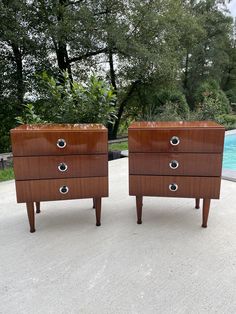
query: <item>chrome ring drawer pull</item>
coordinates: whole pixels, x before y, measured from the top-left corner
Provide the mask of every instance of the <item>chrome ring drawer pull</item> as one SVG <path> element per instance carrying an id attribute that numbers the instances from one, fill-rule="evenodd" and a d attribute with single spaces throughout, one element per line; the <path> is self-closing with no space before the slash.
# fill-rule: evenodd
<path id="1" fill-rule="evenodd" d="M 179 145 L 180 141 L 179 137 L 175 136 L 173 136 L 170 141 L 171 145 L 175 146 Z"/>
<path id="2" fill-rule="evenodd" d="M 65 186 L 61 186 L 59 189 L 60 193 L 63 194 L 67 194 L 69 190 L 69 188 L 68 187 L 64 185 Z"/>
<path id="3" fill-rule="evenodd" d="M 63 139 L 58 139 L 57 141 L 57 145 L 59 148 L 63 148 L 66 147 L 66 141 Z"/>
<path id="4" fill-rule="evenodd" d="M 172 169 L 177 169 L 179 166 L 179 162 L 175 160 L 173 160 L 169 163 L 169 167 Z"/>
<path id="5" fill-rule="evenodd" d="M 178 185 L 174 183 L 169 185 L 169 190 L 173 192 L 177 191 L 178 189 Z"/>
<path id="6" fill-rule="evenodd" d="M 58 166 L 58 170 L 61 172 L 63 172 L 67 171 L 68 167 L 66 163 L 60 163 Z"/>

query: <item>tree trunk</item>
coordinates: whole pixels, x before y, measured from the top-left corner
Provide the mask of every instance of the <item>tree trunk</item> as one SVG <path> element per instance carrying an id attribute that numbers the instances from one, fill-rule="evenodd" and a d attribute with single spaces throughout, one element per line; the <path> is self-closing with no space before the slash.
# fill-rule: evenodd
<path id="1" fill-rule="evenodd" d="M 24 85 L 23 76 L 23 70 L 22 55 L 21 51 L 17 43 L 11 43 L 12 48 L 14 56 L 14 60 L 16 64 L 16 70 L 17 88 L 17 97 L 19 104 L 23 104 L 23 101 L 25 89 Z M 17 114 L 21 114 L 22 110 L 17 109 Z"/>
<path id="2" fill-rule="evenodd" d="M 114 93 L 117 95 L 116 75 L 115 72 L 114 68 L 113 53 L 111 49 L 109 47 L 108 52 L 109 64 L 110 70 L 110 74 L 111 84 L 114 90 Z M 108 123 L 108 135 L 109 139 L 112 139 L 117 138 L 113 136 L 113 125 L 112 123 Z"/>
<path id="3" fill-rule="evenodd" d="M 114 89 L 114 92 L 117 93 L 116 77 L 115 71 L 114 68 L 113 53 L 111 49 L 109 49 L 108 55 L 109 59 L 110 73 L 111 83 Z"/>
<path id="4" fill-rule="evenodd" d="M 117 118 L 114 125 L 112 133 L 112 138 L 116 138 L 117 136 L 119 126 L 122 115 L 124 111 L 126 105 L 128 101 L 137 87 L 140 82 L 140 80 L 137 80 L 133 82 L 126 96 L 120 104 L 117 115 Z"/>
<path id="5" fill-rule="evenodd" d="M 184 89 L 187 90 L 188 84 L 188 73 L 189 57 L 189 53 L 187 52 L 185 65 L 184 78 L 184 82 L 183 86 L 184 84 Z"/>
<path id="6" fill-rule="evenodd" d="M 59 41 L 58 44 L 55 44 L 54 42 L 57 57 L 57 61 L 59 69 L 62 71 L 67 71 L 69 75 L 71 82 L 73 82 L 72 72 L 71 70 L 71 66 L 69 60 L 68 53 L 67 49 L 66 44 L 61 41 Z M 63 78 L 59 79 L 63 81 L 62 82 L 63 84 L 64 80 Z"/>
<path id="7" fill-rule="evenodd" d="M 67 50 L 66 39 L 61 36 L 61 38 L 59 33 L 59 37 L 58 42 L 54 42 L 55 49 L 56 51 L 58 66 L 61 71 L 67 71 L 69 75 L 71 82 L 73 81 L 71 67 L 69 60 L 68 52 Z M 66 0 L 59 0 L 59 6 L 57 17 L 58 23 L 62 22 L 64 18 L 63 13 L 63 9 L 60 8 L 63 7 L 64 9 L 68 1 Z M 64 83 L 64 79 L 65 78 L 61 77 L 58 79 L 62 82 L 60 83 Z"/>

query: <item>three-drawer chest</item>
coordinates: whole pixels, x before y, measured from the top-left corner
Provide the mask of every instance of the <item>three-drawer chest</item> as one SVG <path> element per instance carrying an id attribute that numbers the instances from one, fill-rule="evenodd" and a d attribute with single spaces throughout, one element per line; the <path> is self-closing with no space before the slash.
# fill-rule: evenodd
<path id="1" fill-rule="evenodd" d="M 176 122 L 136 122 L 131 125 L 128 132 L 129 156 L 129 194 L 136 196 L 137 220 L 138 225 L 142 223 L 142 218 L 143 196 L 183 197 L 196 199 L 196 208 L 199 208 L 199 200 L 203 198 L 203 204 L 202 227 L 207 227 L 207 223 L 211 199 L 219 199 L 220 193 L 223 148 L 224 142 L 224 127 L 214 122 L 199 121 L 187 122 L 180 121 Z"/>
<path id="2" fill-rule="evenodd" d="M 11 137 L 17 199 L 18 203 L 26 203 L 27 210 L 30 227 L 30 232 L 35 232 L 35 224 L 34 203 L 36 206 L 36 212 L 40 213 L 40 202 L 45 201 L 89 198 L 93 198 L 94 206 L 96 213 L 96 225 L 100 226 L 101 210 L 101 197 L 108 197 L 108 145 L 107 130 L 103 125 L 97 124 L 37 124 L 35 125 L 23 125 L 11 130 Z"/>

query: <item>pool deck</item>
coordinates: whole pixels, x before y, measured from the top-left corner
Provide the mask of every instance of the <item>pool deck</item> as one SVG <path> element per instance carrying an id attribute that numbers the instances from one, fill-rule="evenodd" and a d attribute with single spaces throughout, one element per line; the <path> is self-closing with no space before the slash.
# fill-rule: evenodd
<path id="1" fill-rule="evenodd" d="M 235 283 L 236 279 L 236 182 L 222 180 L 221 200 L 212 200 L 208 229 L 201 228 L 201 211 L 194 209 L 194 199 L 164 198 L 144 198 L 143 225 L 136 225 L 135 198 L 128 195 L 128 159 L 124 158 L 109 162 L 110 188 L 110 197 L 103 200 L 102 215 L 102 227 L 96 227 L 92 200 L 77 200 L 42 203 L 42 213 L 36 216 L 36 233 L 30 234 L 24 204 L 16 204 L 14 181 L 0 183 L 0 246 L 1 250 L 0 267 L 0 313 L 15 314 L 27 313 L 68 314 L 74 313 L 103 314 L 151 314 L 156 313 L 165 314 L 176 313 L 183 314 L 236 313 Z"/>

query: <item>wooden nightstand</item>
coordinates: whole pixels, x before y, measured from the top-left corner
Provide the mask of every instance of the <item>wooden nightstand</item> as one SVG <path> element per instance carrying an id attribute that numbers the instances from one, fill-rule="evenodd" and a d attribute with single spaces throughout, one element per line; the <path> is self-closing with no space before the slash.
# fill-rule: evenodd
<path id="1" fill-rule="evenodd" d="M 199 200 L 203 197 L 203 212 L 202 227 L 207 227 L 207 223 L 211 199 L 219 199 L 220 191 L 223 147 L 224 143 L 224 127 L 213 122 L 198 121 L 190 122 L 135 122 L 129 128 L 129 194 L 136 196 L 137 218 L 137 223 L 142 224 L 142 214 L 143 196 L 183 197 L 196 199 L 196 208 L 199 208 Z"/>
<path id="2" fill-rule="evenodd" d="M 100 226 L 101 206 L 101 197 L 108 197 L 108 147 L 107 130 L 103 125 L 97 124 L 67 124 L 63 125 L 59 124 L 44 124 L 40 125 L 23 125 L 11 130 L 12 149 L 14 160 L 14 168 L 16 184 L 17 203 L 26 203 L 30 227 L 30 232 L 35 232 L 34 201 L 36 204 L 36 212 L 40 212 L 40 202 L 45 201 L 75 199 L 86 198 L 93 198 L 96 211 L 96 225 Z"/>

